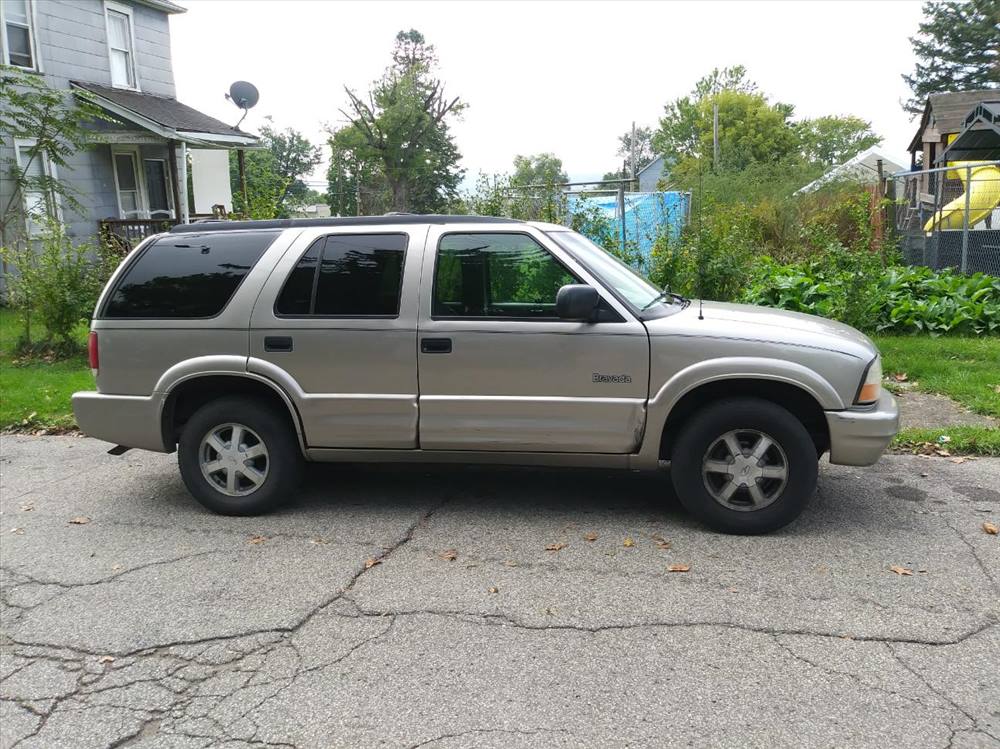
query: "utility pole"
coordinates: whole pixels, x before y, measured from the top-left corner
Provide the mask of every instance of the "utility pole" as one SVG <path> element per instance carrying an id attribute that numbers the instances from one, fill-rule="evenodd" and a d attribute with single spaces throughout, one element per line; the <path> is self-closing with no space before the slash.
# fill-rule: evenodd
<path id="1" fill-rule="evenodd" d="M 636 131 L 635 122 L 633 119 L 631 129 L 630 152 L 630 165 L 631 169 L 630 174 L 630 178 L 634 181 L 636 177 Z M 634 185 L 630 184 L 630 190 L 634 189 Z"/>
<path id="2" fill-rule="evenodd" d="M 716 100 L 713 104 L 713 172 L 717 172 L 717 168 L 719 157 L 718 122 L 718 117 L 719 113 L 718 104 Z"/>

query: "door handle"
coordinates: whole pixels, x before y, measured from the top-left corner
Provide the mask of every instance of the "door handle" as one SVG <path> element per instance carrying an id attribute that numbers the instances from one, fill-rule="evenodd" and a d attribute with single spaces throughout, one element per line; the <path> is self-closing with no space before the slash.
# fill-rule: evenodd
<path id="1" fill-rule="evenodd" d="M 266 336 L 264 339 L 264 352 L 289 352 L 293 351 L 293 339 L 289 336 Z"/>
<path id="2" fill-rule="evenodd" d="M 421 353 L 439 353 L 444 354 L 452 352 L 452 340 L 449 338 L 421 338 Z"/>

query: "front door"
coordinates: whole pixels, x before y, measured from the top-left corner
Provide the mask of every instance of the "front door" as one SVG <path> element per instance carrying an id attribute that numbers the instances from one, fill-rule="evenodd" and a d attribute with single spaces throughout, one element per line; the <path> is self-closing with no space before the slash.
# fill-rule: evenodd
<path id="1" fill-rule="evenodd" d="M 602 298 L 605 322 L 564 321 L 555 316 L 555 297 L 561 285 L 595 282 L 578 264 L 536 228 L 521 226 L 506 231 L 493 223 L 480 230 L 431 228 L 423 265 L 418 332 L 420 447 L 429 450 L 626 453 L 636 450 L 642 438 L 648 383 L 648 337 L 643 325 L 614 299 Z"/>
<path id="2" fill-rule="evenodd" d="M 305 229 L 278 263 L 264 287 L 252 314 L 249 369 L 280 382 L 296 401 L 308 446 L 324 448 L 416 448 L 417 440 L 416 308 L 421 256 L 427 228 L 379 231 L 380 226 L 345 229 Z"/>

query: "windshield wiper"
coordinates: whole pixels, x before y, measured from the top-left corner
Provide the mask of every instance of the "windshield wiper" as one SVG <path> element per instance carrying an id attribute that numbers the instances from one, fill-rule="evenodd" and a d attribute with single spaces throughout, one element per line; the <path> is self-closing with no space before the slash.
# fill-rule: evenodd
<path id="1" fill-rule="evenodd" d="M 669 288 L 665 288 L 653 299 L 643 307 L 641 311 L 646 311 L 655 304 L 663 301 L 668 298 L 672 298 L 686 308 L 691 302 L 691 300 L 683 296 L 669 290 Z"/>

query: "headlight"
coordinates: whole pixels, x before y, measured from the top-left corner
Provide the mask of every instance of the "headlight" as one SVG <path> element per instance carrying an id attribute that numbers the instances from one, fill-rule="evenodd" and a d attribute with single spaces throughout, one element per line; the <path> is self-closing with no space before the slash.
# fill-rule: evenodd
<path id="1" fill-rule="evenodd" d="M 882 372 L 881 359 L 878 355 L 869 363 L 858 389 L 855 400 L 855 404 L 869 404 L 878 400 L 881 394 Z"/>

